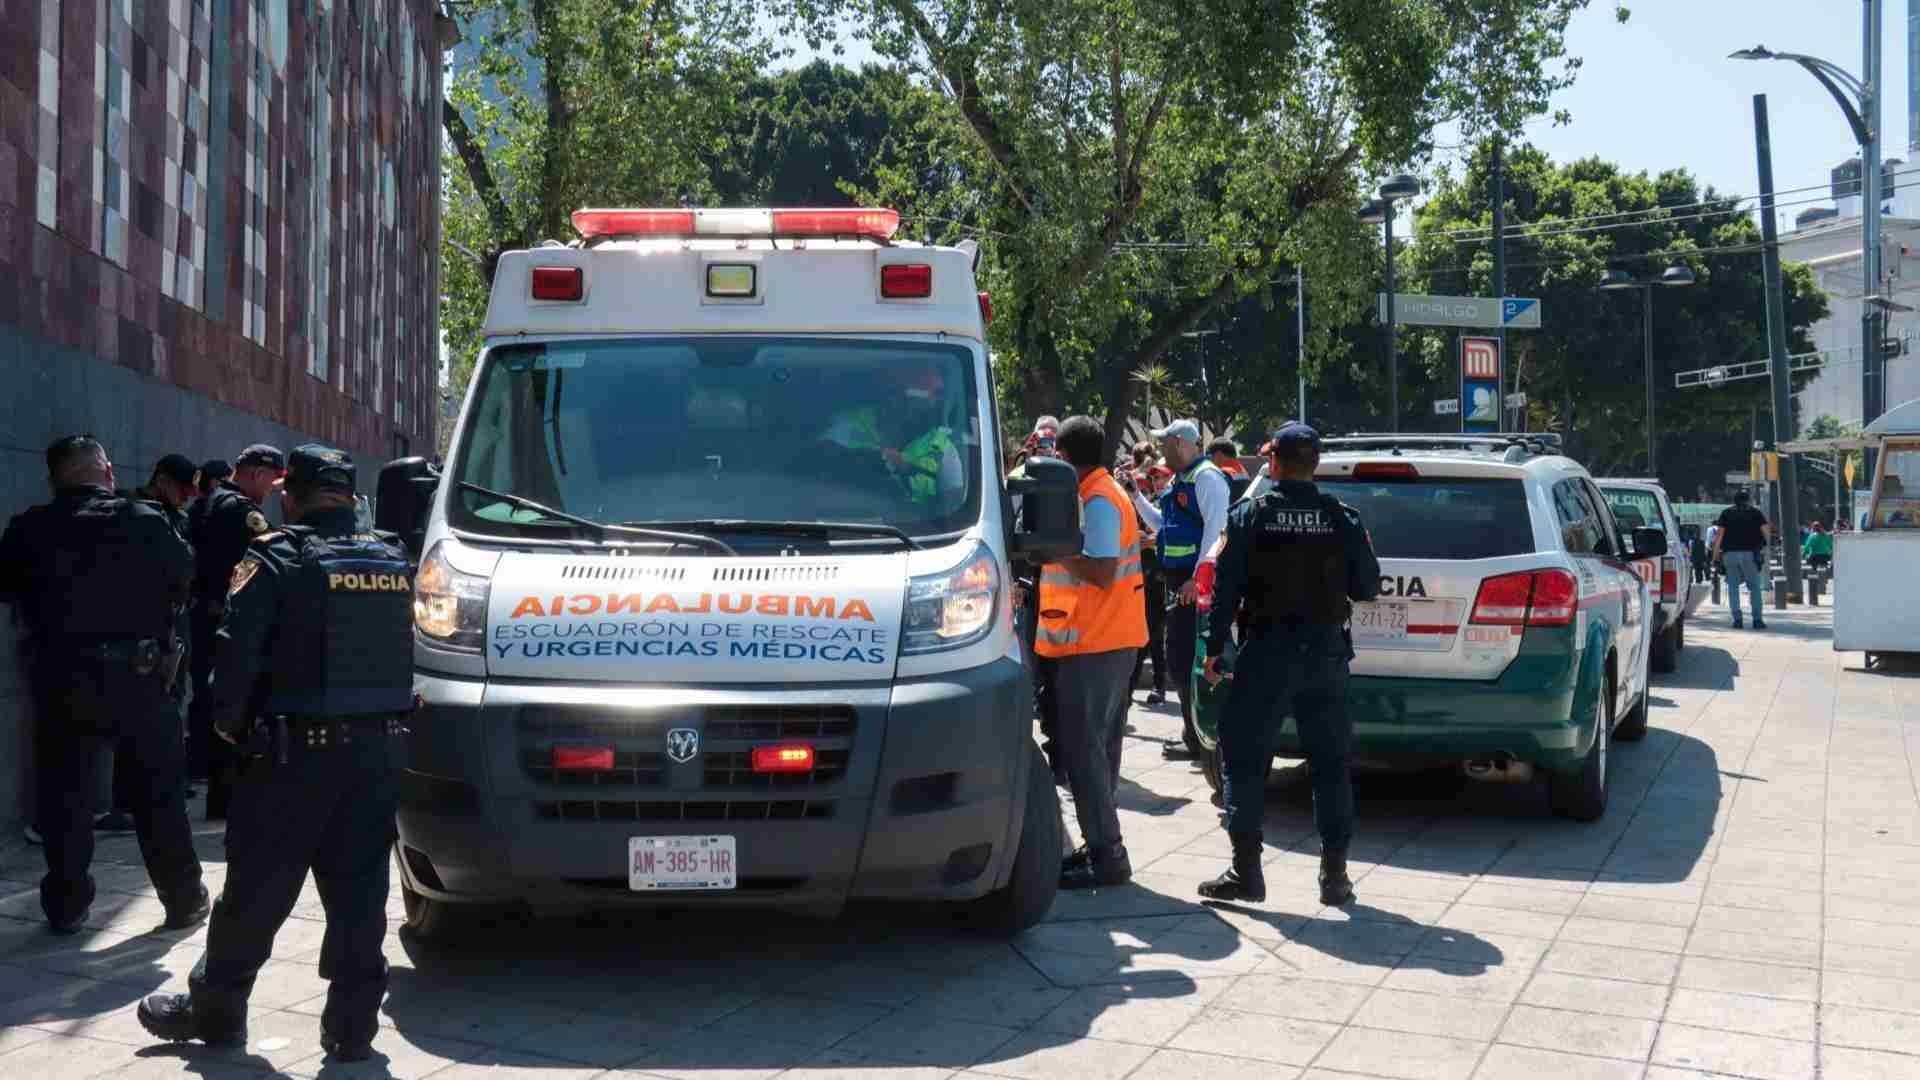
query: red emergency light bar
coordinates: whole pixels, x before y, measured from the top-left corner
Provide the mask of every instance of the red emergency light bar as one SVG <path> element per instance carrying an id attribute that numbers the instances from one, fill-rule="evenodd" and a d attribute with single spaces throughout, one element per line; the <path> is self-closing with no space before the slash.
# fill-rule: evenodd
<path id="1" fill-rule="evenodd" d="M 754 747 L 751 752 L 751 771 L 758 773 L 803 773 L 813 770 L 815 762 L 815 753 L 812 745 L 800 744 L 785 744 Z"/>
<path id="2" fill-rule="evenodd" d="M 551 753 L 552 768 L 559 771 L 611 771 L 615 766 L 615 752 L 612 747 L 598 746 L 553 746 Z"/>
<path id="3" fill-rule="evenodd" d="M 667 238 L 709 236 L 732 237 L 857 237 L 885 242 L 898 230 L 899 212 L 881 208 L 829 208 L 825 209 L 579 209 L 572 214 L 573 227 L 588 241 L 617 237 L 644 237 Z"/>

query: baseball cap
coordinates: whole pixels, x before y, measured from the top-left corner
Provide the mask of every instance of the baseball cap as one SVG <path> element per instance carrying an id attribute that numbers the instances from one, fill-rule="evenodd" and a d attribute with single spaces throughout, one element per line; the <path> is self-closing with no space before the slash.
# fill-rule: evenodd
<path id="1" fill-rule="evenodd" d="M 1321 449 L 1321 439 L 1316 430 L 1304 423 L 1293 421 L 1284 425 L 1274 433 L 1265 450 L 1270 453 L 1292 448 L 1310 449 L 1317 454 Z"/>
<path id="2" fill-rule="evenodd" d="M 158 476 L 164 476 L 178 483 L 189 485 L 198 484 L 199 467 L 183 454 L 173 453 L 165 456 L 155 465 L 154 474 Z"/>
<path id="3" fill-rule="evenodd" d="M 1152 436 L 1157 439 L 1172 438 L 1177 438 L 1198 444 L 1201 437 L 1198 424 L 1191 420 L 1176 420 L 1169 423 L 1163 428 L 1151 431 Z"/>
<path id="4" fill-rule="evenodd" d="M 199 466 L 203 479 L 215 481 L 231 476 L 233 471 L 232 466 L 226 461 L 222 459 L 210 459 Z"/>
<path id="5" fill-rule="evenodd" d="M 234 464 L 236 469 L 252 466 L 264 466 L 280 471 L 286 471 L 288 467 L 285 455 L 277 448 L 268 444 L 253 444 L 244 449 L 237 457 Z"/>
<path id="6" fill-rule="evenodd" d="M 353 490 L 356 480 L 356 469 L 351 457 L 346 452 L 320 444 L 307 444 L 295 448 L 288 462 L 287 486 L 303 490 L 322 488 Z"/>
<path id="7" fill-rule="evenodd" d="M 1039 434 L 1045 431 L 1057 432 L 1060 426 L 1060 422 L 1057 417 L 1050 415 L 1043 415 L 1036 420 L 1034 427 L 1034 434 Z"/>

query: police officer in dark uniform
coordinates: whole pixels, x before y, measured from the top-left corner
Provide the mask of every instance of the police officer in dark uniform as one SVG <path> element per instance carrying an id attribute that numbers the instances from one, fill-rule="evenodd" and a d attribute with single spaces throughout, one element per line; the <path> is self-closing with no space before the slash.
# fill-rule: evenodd
<path id="1" fill-rule="evenodd" d="M 339 1061 L 369 1057 L 388 976 L 383 951 L 402 721 L 412 702 L 411 578 L 407 555 L 396 535 L 359 531 L 354 506 L 355 465 L 342 451 L 309 444 L 292 452 L 282 503 L 289 525 L 254 538 L 232 576 L 223 624 L 217 633 L 212 715 L 216 733 L 249 755 L 236 783 L 226 839 L 228 874 L 209 929 L 206 952 L 189 977 L 190 994 L 150 996 L 138 1009 L 140 1023 L 161 1039 L 244 1044 L 248 995 L 311 869 L 328 918 L 319 971 L 331 984 L 322 1019 L 322 1046 Z"/>
<path id="2" fill-rule="evenodd" d="M 1271 765 L 1275 735 L 1285 715 L 1292 713 L 1311 771 L 1315 822 L 1321 838 L 1320 899 L 1324 905 L 1343 905 L 1355 899 L 1345 863 L 1355 817 L 1350 772 L 1351 721 L 1347 709 L 1348 664 L 1353 654 L 1346 627 L 1352 603 L 1377 597 L 1380 568 L 1357 511 L 1318 490 L 1312 480 L 1320 455 L 1320 438 L 1311 427 L 1294 421 L 1281 428 L 1267 447 L 1275 488 L 1263 496 L 1241 502 L 1230 513 L 1217 569 L 1205 669 L 1211 683 L 1235 672 L 1220 727 L 1226 826 L 1233 848 L 1233 867 L 1198 888 L 1203 898 L 1263 902 L 1266 893 L 1262 864 L 1265 781 Z M 1235 659 L 1229 648 L 1229 631 L 1244 606 L 1246 638 Z"/>
<path id="3" fill-rule="evenodd" d="M 189 514 L 189 536 L 195 556 L 191 652 L 194 696 L 189 713 L 190 767 L 194 776 L 208 779 L 207 820 L 226 818 L 234 759 L 225 744 L 210 734 L 212 637 L 224 612 L 229 580 L 251 540 L 270 528 L 262 507 L 286 473 L 286 459 L 279 449 L 264 443 L 247 447 L 236 460 L 233 474 L 192 505 Z"/>
<path id="4" fill-rule="evenodd" d="M 29 632 L 29 669 L 36 709 L 37 825 L 43 836 L 48 871 L 41 884 L 41 906 L 54 932 L 73 933 L 83 925 L 96 891 L 89 870 L 94 845 L 91 799 L 103 741 L 112 743 L 117 759 L 132 764 L 123 787 L 145 865 L 167 912 L 165 926 L 173 930 L 196 925 L 207 915 L 207 895 L 185 808 L 186 766 L 178 719 L 169 691 L 179 655 L 173 620 L 186 597 L 192 570 L 192 553 L 158 508 L 113 493 L 113 471 L 103 446 L 89 435 L 60 438 L 47 449 L 46 459 L 54 500 L 13 518 L 0 541 L 0 598 L 16 606 Z"/>

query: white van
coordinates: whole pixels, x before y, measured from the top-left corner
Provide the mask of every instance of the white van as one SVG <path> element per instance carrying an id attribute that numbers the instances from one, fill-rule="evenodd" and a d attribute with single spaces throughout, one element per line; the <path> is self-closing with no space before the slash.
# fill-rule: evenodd
<path id="1" fill-rule="evenodd" d="M 1041 919 L 1054 896 L 1064 841 L 1051 775 L 1032 740 L 1031 670 L 1013 620 L 1014 566 L 1079 551 L 1077 481 L 1065 462 L 1039 462 L 1022 481 L 1002 481 L 999 423 L 971 250 L 893 243 L 893 211 L 861 210 L 582 210 L 572 217 L 582 241 L 506 253 L 496 271 L 480 356 L 443 473 L 414 458 L 391 463 L 381 477 L 381 525 L 406 534 L 416 553 L 416 694 L 397 843 L 408 924 L 423 934 L 444 931 L 463 905 L 525 904 L 540 912 L 622 904 L 759 905 L 833 913 L 850 899 L 962 901 L 978 925 L 1013 932 Z M 1025 496 L 1022 532 L 1011 525 L 1010 494 Z"/>

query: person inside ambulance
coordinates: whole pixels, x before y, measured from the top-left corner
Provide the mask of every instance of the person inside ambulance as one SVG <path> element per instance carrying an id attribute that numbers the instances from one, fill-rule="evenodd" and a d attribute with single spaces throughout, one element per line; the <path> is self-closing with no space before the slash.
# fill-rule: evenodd
<path id="1" fill-rule="evenodd" d="M 872 405 L 853 406 L 835 412 L 821 438 L 846 449 L 877 451 L 902 484 L 913 504 L 930 512 L 945 512 L 947 499 L 963 497 L 966 485 L 963 461 L 952 428 L 946 423 L 944 381 L 933 367 L 908 367 L 897 370 L 887 409 Z"/>

